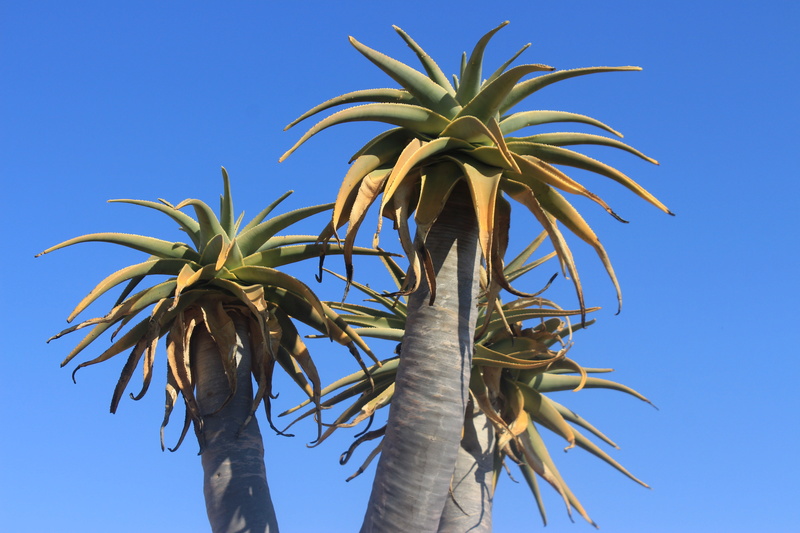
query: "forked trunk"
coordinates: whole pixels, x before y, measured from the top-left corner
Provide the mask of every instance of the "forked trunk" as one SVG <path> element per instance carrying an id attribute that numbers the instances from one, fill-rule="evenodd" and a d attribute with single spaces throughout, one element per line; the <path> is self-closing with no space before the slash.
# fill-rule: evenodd
<path id="1" fill-rule="evenodd" d="M 367 511 L 361 531 L 378 533 L 403 532 L 427 533 L 437 530 L 450 487 L 458 452 L 467 399 L 476 318 L 480 257 L 476 219 L 467 187 L 459 184 L 429 234 L 426 245 L 434 263 L 437 290 L 434 305 L 429 305 L 429 292 L 424 285 L 409 297 L 408 315 L 396 382 L 396 390 L 391 404 L 387 429 Z"/>
<path id="2" fill-rule="evenodd" d="M 233 312 L 237 335 L 237 389 L 235 395 L 223 409 L 218 410 L 228 397 L 230 390 L 216 344 L 202 325 L 195 330 L 192 346 L 193 369 L 196 379 L 196 396 L 204 422 L 203 432 L 200 437 L 202 449 L 201 457 L 204 473 L 204 492 L 208 516 L 214 533 L 274 533 L 278 531 L 276 516 L 267 484 L 262 437 L 255 417 L 239 432 L 251 409 L 253 396 L 248 325 L 245 319 Z"/>
<path id="3" fill-rule="evenodd" d="M 470 400 L 465 417 L 464 431 L 453 477 L 450 497 L 447 499 L 439 526 L 439 533 L 488 533 L 492 531 L 492 500 L 494 489 L 493 477 L 494 461 L 494 430 L 488 418 Z"/>

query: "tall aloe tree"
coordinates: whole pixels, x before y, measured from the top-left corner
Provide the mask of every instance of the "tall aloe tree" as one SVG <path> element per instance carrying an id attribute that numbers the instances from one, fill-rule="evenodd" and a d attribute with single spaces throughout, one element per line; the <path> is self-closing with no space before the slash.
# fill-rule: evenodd
<path id="1" fill-rule="evenodd" d="M 41 255 L 79 243 L 107 241 L 149 254 L 148 260 L 122 269 L 105 278 L 78 304 L 67 320 L 71 321 L 106 292 L 122 284 L 127 284 L 111 310 L 101 317 L 86 320 L 59 333 L 55 338 L 87 327 L 90 331 L 62 362 L 63 367 L 108 330 L 116 331 L 112 337 L 135 320 L 139 320 L 98 357 L 79 364 L 73 372 L 131 350 L 110 402 L 114 413 L 139 363 L 143 366 L 143 387 L 132 399 L 142 398 L 151 383 L 158 339 L 166 335 L 166 410 L 161 428 L 162 450 L 164 446 L 164 431 L 179 395 L 183 398 L 186 415 L 176 450 L 193 424 L 199 444 L 204 472 L 204 495 L 213 532 L 277 532 L 277 521 L 266 478 L 263 443 L 255 413 L 262 402 L 270 422 L 271 381 L 276 361 L 318 406 L 321 388 L 317 370 L 292 320 L 297 319 L 350 349 L 363 366 L 356 345 L 375 358 L 358 335 L 302 282 L 276 268 L 326 252 L 340 253 L 341 247 L 315 243 L 315 235 L 278 236 L 281 231 L 303 219 L 331 208 L 331 204 L 298 209 L 267 220 L 269 213 L 291 193 L 284 194 L 242 228 L 242 215 L 235 219 L 228 175 L 223 167 L 224 192 L 218 217 L 205 202 L 192 198 L 175 205 L 166 201 L 114 200 L 161 211 L 178 224 L 192 243 L 172 242 L 146 236 L 117 233 L 97 233 L 74 238 L 45 250 Z M 136 293 L 135 288 L 148 276 L 169 276 Z M 194 209 L 196 219 L 181 211 L 188 206 Z M 355 253 L 375 253 L 359 249 Z"/>
<path id="2" fill-rule="evenodd" d="M 654 160 L 614 138 L 586 133 L 545 133 L 516 137 L 510 135 L 522 129 L 543 124 L 571 122 L 584 123 L 618 136 L 615 130 L 592 117 L 560 111 L 512 111 L 520 102 L 553 83 L 591 73 L 640 70 L 636 67 L 598 67 L 557 71 L 545 65 L 529 64 L 509 68 L 521 50 L 483 81 L 483 57 L 487 43 L 505 22 L 480 39 L 468 59 L 465 54 L 460 74 L 452 84 L 431 57 L 401 29 L 395 29 L 420 60 L 424 73 L 349 38 L 356 49 L 400 85 L 400 89 L 368 89 L 348 93 L 314 107 L 288 126 L 337 106 L 356 104 L 331 114 L 309 129 L 281 159 L 285 158 L 314 135 L 334 125 L 357 121 L 376 121 L 396 126 L 367 142 L 353 157 L 338 193 L 331 223 L 320 239 L 328 240 L 347 224 L 344 242 L 348 280 L 352 275 L 351 248 L 369 207 L 380 197 L 379 214 L 393 221 L 410 264 L 402 294 L 411 294 L 395 394 L 386 435 L 362 531 L 436 531 L 456 462 L 463 416 L 466 408 L 480 259 L 484 260 L 492 292 L 501 287 L 518 294 L 502 275 L 511 209 L 505 195 L 525 206 L 547 233 L 564 269 L 574 283 L 581 310 L 585 309 L 583 291 L 573 257 L 559 224 L 595 249 L 614 285 L 621 305 L 621 292 L 609 258 L 595 233 L 561 193 L 590 198 L 617 219 L 622 220 L 602 199 L 558 168 L 564 166 L 587 170 L 612 179 L 669 214 L 664 205 L 627 175 L 566 146 L 596 144 L 625 150 L 655 164 Z M 411 219 L 417 227 L 411 237 Z"/>

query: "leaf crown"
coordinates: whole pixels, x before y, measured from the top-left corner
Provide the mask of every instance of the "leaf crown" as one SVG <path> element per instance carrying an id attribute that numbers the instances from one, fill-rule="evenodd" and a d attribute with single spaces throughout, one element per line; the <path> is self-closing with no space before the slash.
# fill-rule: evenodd
<path id="1" fill-rule="evenodd" d="M 166 388 L 167 400 L 162 436 L 178 395 L 182 395 L 188 411 L 179 445 L 193 419 L 202 429 L 202 418 L 193 392 L 195 383 L 190 360 L 192 333 L 197 326 L 206 328 L 216 343 L 232 396 L 236 388 L 236 317 L 243 317 L 247 322 L 252 359 L 252 371 L 258 386 L 253 403 L 251 416 L 263 401 L 271 425 L 271 380 L 275 363 L 279 363 L 318 406 L 320 391 L 320 376 L 292 319 L 297 319 L 350 349 L 364 369 L 357 346 L 378 362 L 362 338 L 307 286 L 299 280 L 279 270 L 281 266 L 328 253 L 341 253 L 341 246 L 317 242 L 314 235 L 277 235 L 296 222 L 332 208 L 330 204 L 302 208 L 270 218 L 266 218 L 292 191 L 286 192 L 242 228 L 243 212 L 235 221 L 228 173 L 222 168 L 224 191 L 221 197 L 219 218 L 203 200 L 189 199 L 174 205 L 162 199 L 157 202 L 138 200 L 111 200 L 157 210 L 171 218 L 188 235 L 190 243 L 172 242 L 147 236 L 118 233 L 95 233 L 73 238 L 47 249 L 38 256 L 79 243 L 107 242 L 138 250 L 151 256 L 145 261 L 119 270 L 104 279 L 77 305 L 68 318 L 68 323 L 110 289 L 126 283 L 122 293 L 110 311 L 101 317 L 86 320 L 64 330 L 50 340 L 90 326 L 90 331 L 62 361 L 63 367 L 107 330 L 116 327 L 112 342 L 119 331 L 141 314 L 142 318 L 96 358 L 80 363 L 73 373 L 81 368 L 105 361 L 127 350 L 131 350 L 112 397 L 111 412 L 115 412 L 134 371 L 143 359 L 143 387 L 132 399 L 140 399 L 150 386 L 157 344 L 161 337 L 166 336 L 168 371 Z M 169 276 L 165 279 L 135 293 L 135 288 L 148 276 Z M 376 254 L 382 252 L 358 248 L 355 253 Z M 193 207 L 195 218 L 183 212 L 185 207 Z"/>
<path id="2" fill-rule="evenodd" d="M 431 264 L 423 243 L 454 187 L 461 181 L 468 185 L 479 228 L 479 242 L 490 280 L 515 294 L 524 295 L 513 289 L 503 275 L 503 260 L 507 244 L 511 208 L 504 194 L 526 207 L 546 231 L 556 251 L 563 271 L 573 280 L 580 306 L 584 310 L 583 292 L 573 256 L 559 228 L 558 222 L 593 248 L 601 260 L 616 289 L 618 301 L 621 307 L 621 292 L 609 257 L 595 233 L 562 192 L 589 198 L 619 220 L 623 221 L 604 201 L 556 166 L 567 166 L 593 172 L 616 181 L 656 207 L 671 214 L 667 207 L 628 176 L 608 165 L 566 147 L 574 145 L 601 145 L 623 150 L 657 165 L 656 161 L 620 141 L 609 136 L 575 132 L 543 133 L 514 138 L 510 135 L 526 127 L 557 123 L 579 123 L 595 127 L 620 138 L 622 134 L 596 119 L 575 113 L 546 110 L 512 111 L 519 103 L 543 88 L 563 80 L 594 73 L 642 70 L 638 67 L 593 67 L 559 71 L 542 64 L 509 65 L 530 45 L 525 46 L 483 81 L 483 55 L 489 41 L 507 22 L 503 23 L 480 38 L 469 57 L 463 55 L 460 75 L 451 83 L 433 59 L 400 28 L 394 28 L 416 55 L 424 73 L 360 43 L 351 36 L 350 42 L 358 51 L 400 85 L 400 89 L 384 88 L 353 91 L 329 100 L 313 108 L 288 125 L 287 129 L 314 115 L 339 106 L 351 106 L 331 114 L 310 128 L 281 158 L 281 162 L 311 137 L 334 125 L 359 121 L 378 121 L 395 127 L 372 138 L 353 156 L 334 205 L 331 223 L 319 238 L 327 242 L 347 223 L 344 251 L 348 282 L 352 279 L 351 251 L 359 228 L 370 206 L 381 196 L 379 213 L 393 221 L 409 261 L 409 274 L 400 293 L 407 294 L 419 287 L 422 269 Z M 417 227 L 412 239 L 409 223 L 411 218 Z M 545 73 L 529 79 L 522 79 L 532 73 Z M 377 246 L 380 223 L 373 244 Z"/>

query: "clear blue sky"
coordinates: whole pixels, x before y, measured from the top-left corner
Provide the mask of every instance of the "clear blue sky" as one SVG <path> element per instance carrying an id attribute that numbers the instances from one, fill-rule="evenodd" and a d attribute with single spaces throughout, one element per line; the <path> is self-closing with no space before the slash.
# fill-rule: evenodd
<path id="1" fill-rule="evenodd" d="M 613 259 L 626 296 L 623 312 L 616 317 L 613 289 L 589 251 L 579 252 L 589 305 L 603 305 L 597 326 L 577 336 L 572 356 L 585 365 L 614 367 L 617 378 L 648 396 L 661 410 L 608 391 L 565 393 L 560 399 L 604 430 L 623 447 L 612 455 L 654 488 L 647 491 L 578 449 L 556 458 L 569 484 L 604 532 L 797 532 L 798 429 L 797 358 L 798 186 L 797 169 L 800 69 L 800 8 L 796 2 L 655 1 L 557 2 L 280 2 L 5 2 L 0 9 L 0 95 L 5 259 L 2 263 L 3 419 L 0 525 L 14 533 L 188 532 L 207 531 L 196 445 L 188 441 L 178 453 L 160 452 L 157 432 L 163 413 L 163 361 L 148 395 L 138 403 L 125 399 L 114 417 L 107 406 L 123 360 L 83 369 L 75 386 L 59 363 L 79 337 L 44 344 L 75 305 L 104 275 L 137 260 L 138 255 L 100 244 L 78 247 L 34 260 L 34 254 L 71 236 L 98 231 L 123 231 L 181 239 L 165 216 L 105 201 L 112 198 L 216 200 L 220 192 L 219 166 L 228 167 L 238 208 L 252 215 L 288 188 L 299 191 L 286 203 L 289 208 L 332 201 L 350 154 L 376 129 L 366 125 L 345 125 L 319 135 L 280 166 L 276 161 L 302 131 L 281 128 L 312 105 L 347 91 L 393 84 L 348 44 L 347 35 L 411 63 L 414 57 L 390 27 L 397 24 L 411 35 L 449 72 L 456 72 L 460 54 L 503 19 L 512 22 L 492 40 L 487 64 L 497 66 L 526 42 L 534 43 L 522 59 L 562 67 L 639 64 L 644 72 L 590 76 L 557 85 L 526 104 L 533 108 L 554 108 L 593 115 L 626 134 L 626 140 L 662 162 L 659 168 L 610 150 L 592 152 L 636 178 L 678 214 L 668 217 L 613 184 L 595 180 L 593 187 L 631 224 L 619 225 L 594 206 L 582 203 Z M 354 532 L 360 523 L 373 471 L 346 484 L 363 453 L 345 468 L 336 462 L 353 435 L 346 432 L 317 449 L 305 448 L 315 433 L 311 424 L 298 427 L 294 440 L 276 436 L 263 423 L 269 478 L 283 532 Z M 536 530 L 542 526 L 528 489 L 503 476 L 496 496 L 495 531 Z M 311 347 L 326 380 L 354 369 L 347 353 L 321 341 Z M 570 524 L 554 492 L 547 493 L 551 532 L 592 530 L 586 523 Z M 283 380 L 277 409 L 291 405 L 300 396 Z M 564 307 L 575 304 L 564 280 L 553 292 Z M 513 224 L 521 239 L 532 220 L 522 214 Z M 337 299 L 342 288 L 334 282 L 322 295 Z M 314 234 L 325 221 L 320 218 L 306 230 Z M 307 271 L 297 273 L 317 288 Z"/>

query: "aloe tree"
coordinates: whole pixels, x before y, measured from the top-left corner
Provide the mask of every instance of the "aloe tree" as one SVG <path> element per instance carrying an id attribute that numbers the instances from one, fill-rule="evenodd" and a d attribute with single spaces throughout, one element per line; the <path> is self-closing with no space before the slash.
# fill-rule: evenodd
<path id="1" fill-rule="evenodd" d="M 424 73 L 349 38 L 354 47 L 401 86 L 397 89 L 364 89 L 345 94 L 312 108 L 287 127 L 337 106 L 356 104 L 331 114 L 309 129 L 280 160 L 284 159 L 309 138 L 334 125 L 358 121 L 378 121 L 395 127 L 369 140 L 352 159 L 337 196 L 330 225 L 320 237 L 326 241 L 347 225 L 344 241 L 347 278 L 352 276 L 351 248 L 369 207 L 380 197 L 379 214 L 393 221 L 410 264 L 401 293 L 411 295 L 393 402 L 380 459 L 362 531 L 434 531 L 438 528 L 453 473 L 467 401 L 480 262 L 485 263 L 490 292 L 503 288 L 519 295 L 502 275 L 511 209 L 506 195 L 523 205 L 547 232 L 565 272 L 573 280 L 582 314 L 585 308 L 583 292 L 573 257 L 559 224 L 595 249 L 614 285 L 621 305 L 621 292 L 609 258 L 595 233 L 561 193 L 590 198 L 617 219 L 622 220 L 602 199 L 562 171 L 561 166 L 580 168 L 612 179 L 669 214 L 669 209 L 633 180 L 616 169 L 566 147 L 591 143 L 625 150 L 655 164 L 652 159 L 616 139 L 603 135 L 573 132 L 510 136 L 521 129 L 544 124 L 578 122 L 619 136 L 615 130 L 592 117 L 560 111 L 511 111 L 538 90 L 560 81 L 592 73 L 640 70 L 636 67 L 597 67 L 557 71 L 540 63 L 510 67 L 521 51 L 485 79 L 482 71 L 484 48 L 505 22 L 481 38 L 468 58 L 465 53 L 460 74 L 452 83 L 430 56 L 400 28 L 395 29 L 420 60 Z M 412 239 L 411 220 L 417 228 Z"/>
<path id="2" fill-rule="evenodd" d="M 494 490 L 507 459 L 516 464 L 533 494 L 543 521 L 548 521 L 537 478 L 552 486 L 564 500 L 568 514 L 573 509 L 589 522 L 595 525 L 560 473 L 541 436 L 541 431 L 548 431 L 564 439 L 569 449 L 577 446 L 606 462 L 636 482 L 646 486 L 580 430 L 586 431 L 614 448 L 616 444 L 586 420 L 550 396 L 551 392 L 598 388 L 621 391 L 649 403 L 645 397 L 627 386 L 589 374 L 607 373 L 610 369 L 585 368 L 565 357 L 572 344 L 572 334 L 595 321 L 571 324 L 567 318 L 580 314 L 580 310 L 564 310 L 548 299 L 539 296 L 514 299 L 506 303 L 489 301 L 490 296 L 485 290 L 480 298 L 479 328 L 476 334 L 470 384 L 470 401 L 464 420 L 461 444 L 449 495 L 439 526 L 439 532 L 491 531 Z M 322 405 L 326 410 L 342 404 L 344 408 L 319 441 L 323 441 L 339 428 L 368 424 L 341 458 L 341 464 L 347 463 L 358 447 L 370 441 L 379 441 L 351 479 L 362 473 L 382 449 L 386 426 L 370 431 L 372 421 L 377 411 L 392 403 L 399 360 L 394 357 L 382 361 L 382 365 L 341 378 L 322 390 Z M 354 286 L 367 295 L 372 305 L 330 302 L 346 322 L 354 326 L 362 337 L 402 342 L 408 310 L 405 301 L 354 282 Z M 552 253 L 525 264 L 544 239 L 543 233 L 505 266 L 504 275 L 511 282 L 552 258 Z M 383 260 L 398 289 L 403 283 L 404 273 L 390 257 Z M 307 405 L 307 401 L 281 415 L 290 414 Z M 299 416 L 299 420 L 315 413 L 314 408 Z"/>
<path id="3" fill-rule="evenodd" d="M 204 472 L 204 495 L 213 532 L 277 531 L 277 522 L 266 478 L 262 439 L 255 413 L 262 403 L 271 426 L 271 382 L 276 361 L 318 406 L 321 383 L 315 366 L 292 320 L 297 319 L 350 349 L 363 367 L 356 345 L 375 358 L 356 332 L 299 280 L 277 269 L 284 265 L 319 255 L 323 251 L 338 253 L 341 247 L 315 243 L 316 236 L 300 235 L 278 236 L 280 231 L 310 216 L 331 209 L 331 205 L 307 207 L 267 219 L 272 210 L 292 192 L 284 194 L 242 228 L 242 215 L 235 220 L 228 176 L 223 167 L 224 192 L 218 217 L 205 202 L 192 198 L 175 205 L 166 201 L 114 200 L 160 211 L 170 217 L 188 236 L 190 243 L 172 242 L 146 236 L 117 233 L 97 233 L 74 238 L 45 250 L 42 254 L 79 243 L 107 241 L 149 254 L 148 260 L 119 270 L 103 280 L 78 304 L 67 320 L 71 321 L 106 292 L 122 284 L 127 284 L 109 313 L 78 323 L 53 338 L 85 328 L 92 328 L 61 364 L 66 365 L 106 331 L 118 332 L 138 320 L 97 357 L 79 364 L 73 373 L 131 350 L 110 402 L 114 413 L 138 365 L 143 364 L 143 387 L 132 399 L 140 399 L 150 386 L 159 338 L 166 336 L 166 408 L 161 430 L 161 442 L 164 449 L 164 430 L 180 395 L 186 408 L 183 428 L 174 450 L 179 447 L 192 423 L 198 440 Z M 136 287 L 148 276 L 169 277 L 135 293 Z M 181 211 L 193 207 L 196 219 Z M 355 253 L 374 253 L 358 248 Z"/>

